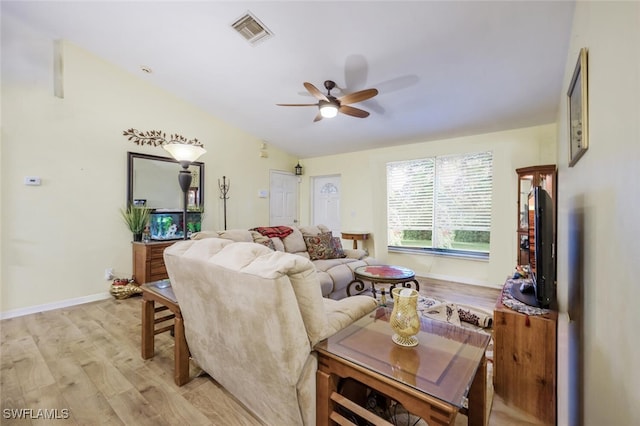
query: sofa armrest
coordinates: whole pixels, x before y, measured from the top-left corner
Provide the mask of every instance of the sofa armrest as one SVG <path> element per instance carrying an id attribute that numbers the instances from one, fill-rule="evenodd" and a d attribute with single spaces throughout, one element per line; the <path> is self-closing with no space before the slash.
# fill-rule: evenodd
<path id="1" fill-rule="evenodd" d="M 367 256 L 368 256 L 368 252 L 362 249 L 343 249 L 344 252 L 347 258 L 358 259 L 358 260 L 362 259 Z"/>
<path id="2" fill-rule="evenodd" d="M 371 312 L 377 307 L 377 303 L 375 299 L 369 296 L 361 295 L 354 296 L 338 300 L 323 298 L 328 325 L 324 338 L 328 337 L 341 330 Z M 312 342 L 313 345 L 318 342 Z"/>

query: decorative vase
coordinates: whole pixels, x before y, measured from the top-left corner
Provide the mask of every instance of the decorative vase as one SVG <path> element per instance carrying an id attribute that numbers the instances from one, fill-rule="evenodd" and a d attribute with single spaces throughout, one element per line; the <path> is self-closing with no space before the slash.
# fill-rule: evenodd
<path id="1" fill-rule="evenodd" d="M 138 242 L 142 241 L 142 232 L 138 233 L 134 233 L 133 236 L 133 241 Z"/>
<path id="2" fill-rule="evenodd" d="M 418 345 L 418 339 L 414 336 L 420 331 L 420 319 L 417 311 L 418 293 L 415 289 L 405 288 L 394 288 L 392 291 L 394 303 L 390 321 L 390 325 L 395 333 L 392 337 L 393 342 L 401 346 L 410 347 Z"/>

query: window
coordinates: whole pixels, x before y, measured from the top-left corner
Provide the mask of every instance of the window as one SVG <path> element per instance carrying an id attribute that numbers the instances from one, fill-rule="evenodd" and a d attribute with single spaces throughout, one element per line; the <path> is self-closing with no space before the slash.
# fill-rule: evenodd
<path id="1" fill-rule="evenodd" d="M 492 195 L 492 152 L 484 152 L 462 155 L 455 155 L 387 163 L 387 198 L 388 242 L 389 247 L 456 254 L 467 254 L 486 257 L 489 253 Z"/>

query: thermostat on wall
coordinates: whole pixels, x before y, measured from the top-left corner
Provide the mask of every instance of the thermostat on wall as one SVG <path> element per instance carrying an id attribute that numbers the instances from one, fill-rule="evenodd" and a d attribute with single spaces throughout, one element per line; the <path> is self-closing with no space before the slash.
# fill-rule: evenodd
<path id="1" fill-rule="evenodd" d="M 36 177 L 28 176 L 24 178 L 24 184 L 26 185 L 37 186 L 41 185 L 41 179 L 40 177 Z"/>

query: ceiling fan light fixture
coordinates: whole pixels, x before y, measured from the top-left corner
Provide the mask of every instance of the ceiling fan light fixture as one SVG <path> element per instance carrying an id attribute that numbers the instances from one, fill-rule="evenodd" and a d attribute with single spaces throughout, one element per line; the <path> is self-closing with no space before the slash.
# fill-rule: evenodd
<path id="1" fill-rule="evenodd" d="M 320 112 L 323 118 L 332 118 L 336 116 L 338 112 L 338 106 L 333 103 L 329 102 L 325 102 L 327 103 L 321 103 L 320 108 Z"/>

